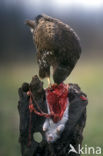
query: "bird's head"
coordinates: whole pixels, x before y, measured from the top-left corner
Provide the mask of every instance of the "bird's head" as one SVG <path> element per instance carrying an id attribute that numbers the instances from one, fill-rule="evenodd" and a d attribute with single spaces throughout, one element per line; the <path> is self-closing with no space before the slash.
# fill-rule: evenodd
<path id="1" fill-rule="evenodd" d="M 26 22 L 25 22 L 30 28 L 31 32 L 33 32 L 34 31 L 36 27 L 39 22 L 39 20 L 43 19 L 43 15 L 39 15 L 33 20 L 26 20 Z"/>
<path id="2" fill-rule="evenodd" d="M 26 20 L 26 24 L 30 27 L 31 32 L 33 32 L 34 31 L 36 26 L 36 22 L 33 20 Z"/>

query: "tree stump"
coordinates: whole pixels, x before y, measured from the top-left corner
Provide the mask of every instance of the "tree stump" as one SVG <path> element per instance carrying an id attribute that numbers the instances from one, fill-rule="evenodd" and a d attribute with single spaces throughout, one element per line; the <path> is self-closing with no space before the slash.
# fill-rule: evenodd
<path id="1" fill-rule="evenodd" d="M 29 102 L 29 98 L 31 98 L 27 95 L 27 91 L 30 89 L 36 101 L 39 105 L 41 109 L 42 110 L 47 113 L 47 107 L 46 103 L 45 90 L 43 87 L 43 83 L 39 80 L 37 76 L 34 76 L 31 81 L 29 85 L 29 83 L 25 83 L 20 87 L 18 91 L 19 95 L 18 109 L 19 111 L 20 119 L 19 132 L 20 130 L 19 141 L 21 146 L 21 150 L 22 156 L 78 156 L 81 154 L 70 152 L 69 154 L 70 147 L 70 143 L 78 152 L 78 144 L 82 145 L 83 137 L 83 130 L 85 126 L 86 120 L 86 108 L 88 101 L 86 97 L 86 94 L 81 91 L 80 87 L 76 84 L 69 84 L 69 90 L 68 97 L 70 105 L 69 108 L 69 118 L 67 122 L 64 130 L 61 135 L 61 136 L 58 140 L 53 143 L 48 143 L 45 138 L 45 135 L 42 129 L 43 124 L 45 120 L 45 117 L 42 117 L 37 115 L 33 113 L 31 113 L 31 117 L 30 119 Z M 33 134 L 36 132 L 40 132 L 42 136 L 42 141 L 38 142 L 34 139 Z M 34 102 L 33 104 L 38 111 L 37 107 Z M 30 121 L 31 119 L 31 123 L 30 125 Z"/>

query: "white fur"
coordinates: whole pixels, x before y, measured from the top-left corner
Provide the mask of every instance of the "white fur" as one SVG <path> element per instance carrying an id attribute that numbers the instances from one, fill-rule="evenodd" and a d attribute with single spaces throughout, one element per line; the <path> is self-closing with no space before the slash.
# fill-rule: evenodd
<path id="1" fill-rule="evenodd" d="M 43 125 L 43 131 L 45 131 L 46 138 L 47 142 L 50 142 L 48 143 L 56 141 L 59 137 L 60 139 L 60 135 L 63 131 L 65 127 L 66 121 L 67 123 L 69 112 L 68 114 L 69 110 L 69 99 L 67 105 L 67 106 L 64 112 L 62 119 L 56 123 L 54 123 L 52 119 L 48 118 L 50 119 L 46 119 Z M 49 107 L 47 103 L 48 113 L 50 113 Z"/>

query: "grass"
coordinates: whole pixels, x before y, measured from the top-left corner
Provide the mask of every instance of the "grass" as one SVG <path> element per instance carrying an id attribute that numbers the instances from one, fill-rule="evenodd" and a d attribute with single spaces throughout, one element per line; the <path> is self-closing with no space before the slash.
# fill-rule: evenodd
<path id="1" fill-rule="evenodd" d="M 1 64 L 0 71 L 0 121 L 1 125 L 0 126 L 0 155 L 3 156 L 16 156 L 20 155 L 20 147 L 18 142 L 19 128 L 19 118 L 17 108 L 18 97 L 18 93 L 17 91 L 20 86 L 21 86 L 22 82 L 30 82 L 31 78 L 33 75 L 38 73 L 38 70 L 36 65 L 27 64 L 23 63 L 19 63 L 17 64 L 11 64 L 3 66 Z M 78 63 L 78 64 L 70 76 L 66 81 L 66 83 L 69 82 L 78 83 L 84 92 L 88 94 L 89 103 L 87 109 L 87 120 L 86 127 L 84 131 L 84 138 L 83 145 L 94 146 L 94 147 L 99 146 L 103 148 L 103 123 L 102 125 L 103 117 L 103 106 L 102 102 L 103 92 L 103 74 L 102 69 L 103 71 L 103 66 L 101 62 L 100 61 L 96 62 L 95 61 L 89 62 L 91 61 L 85 62 L 86 61 Z M 47 84 L 45 79 L 44 81 L 45 85 L 43 86 L 47 87 Z"/>

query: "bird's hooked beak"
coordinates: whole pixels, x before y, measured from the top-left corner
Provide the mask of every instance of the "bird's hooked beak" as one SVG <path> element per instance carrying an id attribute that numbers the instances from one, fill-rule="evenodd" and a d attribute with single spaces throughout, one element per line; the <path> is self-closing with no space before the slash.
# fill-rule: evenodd
<path id="1" fill-rule="evenodd" d="M 52 84 L 51 86 L 51 82 L 50 77 L 47 77 L 48 85 L 49 88 L 51 88 Z"/>
<path id="2" fill-rule="evenodd" d="M 35 25 L 35 21 L 33 20 L 26 20 L 25 22 L 30 28 L 34 29 L 36 24 Z"/>

